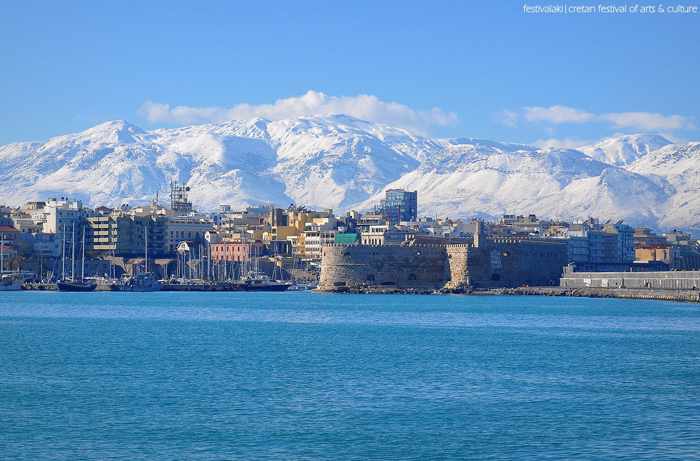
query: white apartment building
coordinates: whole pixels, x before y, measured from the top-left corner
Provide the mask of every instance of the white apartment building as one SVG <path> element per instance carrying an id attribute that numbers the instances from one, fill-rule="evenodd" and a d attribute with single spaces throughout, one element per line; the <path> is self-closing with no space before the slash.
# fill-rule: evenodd
<path id="1" fill-rule="evenodd" d="M 56 234 L 56 241 L 63 241 L 63 230 L 65 229 L 66 235 L 66 239 L 69 239 L 75 224 L 76 228 L 76 235 L 80 232 L 79 226 L 81 226 L 85 219 L 92 214 L 91 210 L 84 208 L 81 201 L 71 200 L 62 197 L 61 199 L 52 198 L 47 201 L 45 206 L 42 211 L 44 216 L 43 227 L 43 233 Z"/>
<path id="2" fill-rule="evenodd" d="M 304 232 L 304 257 L 311 259 L 321 259 L 323 245 L 331 244 L 335 242 L 336 230 L 322 230 L 312 229 Z"/>

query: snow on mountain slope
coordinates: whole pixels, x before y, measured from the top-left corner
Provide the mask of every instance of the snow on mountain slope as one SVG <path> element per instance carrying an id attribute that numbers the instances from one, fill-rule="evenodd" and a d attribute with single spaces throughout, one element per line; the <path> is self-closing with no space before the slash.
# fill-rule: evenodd
<path id="1" fill-rule="evenodd" d="M 645 155 L 663 147 L 673 143 L 660 135 L 648 134 L 635 134 L 615 137 L 607 138 L 593 145 L 580 147 L 577 149 L 602 162 L 618 166 L 623 166 L 628 165 L 641 158 Z"/>
<path id="2" fill-rule="evenodd" d="M 117 205 L 151 200 L 156 193 L 167 194 L 169 181 L 176 180 L 191 187 L 191 197 L 198 208 L 208 210 L 224 203 L 239 207 L 251 204 L 272 203 L 285 207 L 290 202 L 339 210 L 372 208 L 382 198 L 384 190 L 393 186 L 419 191 L 420 213 L 456 216 L 483 215 L 497 216 L 503 213 L 533 213 L 553 217 L 581 217 L 622 218 L 633 224 L 673 226 L 697 226 L 700 212 L 700 143 L 672 144 L 660 136 L 634 135 L 611 138 L 580 150 L 548 149 L 469 138 L 442 140 L 419 136 L 402 129 L 376 124 L 341 115 L 274 121 L 258 119 L 145 131 L 125 121 L 106 122 L 83 132 L 56 137 L 44 143 L 19 143 L 0 146 L 0 202 L 19 204 L 26 200 L 68 195 L 92 205 Z"/>
<path id="3" fill-rule="evenodd" d="M 69 194 L 90 202 L 102 202 L 113 203 L 118 200 L 135 200 L 145 193 L 155 192 L 154 186 L 162 179 L 162 174 L 153 162 L 153 147 L 143 142 L 143 133 L 139 128 L 122 121 L 103 123 L 81 133 L 56 137 L 43 144 L 35 143 L 10 165 L 5 165 L 7 147 L 11 150 L 13 145 L 0 147 L 0 182 L 0 192 L 8 202 L 15 203 L 26 199 Z"/>
<path id="4" fill-rule="evenodd" d="M 313 204 L 328 208 L 347 208 L 377 192 L 385 185 L 418 166 L 418 162 L 410 156 L 392 148 L 384 143 L 370 131 L 357 126 L 354 119 L 343 116 L 324 119 L 307 118 L 269 123 L 268 130 L 272 141 L 277 147 L 278 163 L 273 170 L 285 184 L 288 192 L 297 202 Z"/>
<path id="5" fill-rule="evenodd" d="M 212 209 L 222 202 L 242 207 L 247 204 L 274 203 L 284 205 L 295 202 L 330 208 L 346 207 L 364 200 L 404 173 L 418 166 L 418 161 L 410 155 L 394 149 L 377 137 L 383 129 L 344 115 L 322 118 L 300 118 L 295 120 L 271 122 L 263 119 L 236 121 L 146 132 L 124 121 L 107 122 L 80 133 L 55 137 L 44 143 L 21 143 L 0 147 L 0 177 L 3 181 L 0 190 L 5 201 L 12 203 L 54 195 L 71 195 L 93 205 L 98 203 L 112 205 L 150 200 L 157 192 L 166 192 L 169 181 L 177 180 L 192 187 L 191 197 L 201 208 Z"/>
<path id="6" fill-rule="evenodd" d="M 647 155 L 630 165 L 629 170 L 656 180 L 667 185 L 671 190 L 670 198 L 664 207 L 664 212 L 658 224 L 664 227 L 688 227 L 700 229 L 700 143 L 696 142 L 669 145 Z"/>
<path id="7" fill-rule="evenodd" d="M 421 209 L 438 215 L 459 216 L 474 214 L 497 216 L 506 211 L 512 213 L 536 213 L 544 216 L 566 218 L 596 216 L 620 218 L 640 224 L 653 225 L 657 218 L 657 212 L 667 198 L 665 190 L 653 181 L 643 176 L 597 161 L 578 151 L 557 149 L 541 151 L 525 146 L 490 143 L 472 140 L 446 141 L 446 150 L 452 154 L 423 165 L 384 188 L 402 188 L 419 191 Z M 380 192 L 361 205 L 368 208 L 378 203 L 384 193 Z"/>

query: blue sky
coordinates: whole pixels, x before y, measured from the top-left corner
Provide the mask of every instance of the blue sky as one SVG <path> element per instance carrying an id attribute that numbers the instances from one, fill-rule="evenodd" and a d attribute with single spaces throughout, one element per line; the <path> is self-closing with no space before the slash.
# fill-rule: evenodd
<path id="1" fill-rule="evenodd" d="M 437 136 L 470 136 L 509 141 L 574 143 L 622 132 L 662 132 L 679 139 L 700 139 L 700 14 L 540 15 L 523 13 L 523 2 L 447 2 L 435 1 L 276 2 L 86 2 L 5 2 L 0 17 L 0 143 L 43 139 L 66 132 L 82 130 L 106 120 L 125 119 L 145 128 L 218 120 L 233 116 L 262 115 L 272 118 L 303 113 L 323 113 L 340 109 L 378 121 L 397 124 Z"/>

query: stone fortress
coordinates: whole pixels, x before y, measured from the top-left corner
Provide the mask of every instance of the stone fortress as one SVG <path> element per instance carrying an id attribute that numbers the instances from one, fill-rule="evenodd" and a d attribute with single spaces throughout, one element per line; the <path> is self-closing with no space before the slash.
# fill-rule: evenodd
<path id="1" fill-rule="evenodd" d="M 336 244 L 323 246 L 319 291 L 393 290 L 422 291 L 442 290 L 459 292 L 479 288 L 558 285 L 564 267 L 567 263 L 567 245 L 564 241 L 505 238 L 485 238 L 481 226 L 478 225 L 472 242 L 464 243 L 420 243 L 409 240 L 399 245 L 344 245 Z"/>

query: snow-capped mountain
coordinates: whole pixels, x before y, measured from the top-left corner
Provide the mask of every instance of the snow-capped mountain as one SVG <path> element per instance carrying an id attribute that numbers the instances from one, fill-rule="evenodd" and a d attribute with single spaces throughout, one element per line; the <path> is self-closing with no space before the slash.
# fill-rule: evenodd
<path id="1" fill-rule="evenodd" d="M 55 137 L 44 143 L 18 143 L 0 146 L 0 202 L 17 205 L 27 200 L 69 195 L 92 205 L 116 205 L 149 201 L 158 193 L 165 194 L 172 179 L 191 186 L 191 199 L 201 209 L 213 209 L 223 203 L 239 207 L 251 204 L 274 203 L 284 207 L 291 202 L 339 210 L 370 208 L 379 202 L 387 188 L 400 187 L 419 191 L 419 205 L 421 214 L 457 216 L 482 215 L 497 216 L 503 213 L 536 213 L 544 216 L 566 218 L 596 216 L 652 226 L 700 228 L 700 143 L 674 144 L 658 135 L 630 135 L 606 139 L 597 144 L 576 149 L 547 149 L 468 138 L 444 140 L 419 136 L 405 130 L 340 115 L 275 121 L 258 119 L 145 131 L 123 120 L 104 123 L 80 133 Z"/>
<path id="2" fill-rule="evenodd" d="M 438 215 L 461 216 L 475 212 L 491 216 L 498 216 L 506 210 L 513 213 L 527 214 L 531 211 L 544 216 L 567 218 L 586 216 L 599 216 L 625 219 L 639 224 L 654 225 L 657 219 L 656 210 L 660 209 L 667 198 L 662 186 L 646 177 L 595 160 L 578 151 L 555 149 L 542 151 L 522 146 L 475 143 L 468 142 L 455 145 L 448 141 L 445 145 L 449 159 L 440 159 L 436 162 L 426 162 L 417 169 L 386 187 L 419 190 L 420 203 Z M 377 194 L 363 205 L 367 207 L 381 199 L 381 194 Z"/>
<path id="3" fill-rule="evenodd" d="M 596 160 L 618 166 L 623 166 L 628 165 L 641 158 L 647 154 L 673 143 L 660 135 L 648 134 L 635 134 L 633 135 L 625 135 L 604 139 L 594 145 L 581 147 L 580 150 Z"/>
<path id="4" fill-rule="evenodd" d="M 660 214 L 659 226 L 664 228 L 677 227 L 689 227 L 700 228 L 700 143 L 696 142 L 668 145 L 641 158 L 629 166 L 630 171 L 646 176 L 669 189 L 669 198 L 664 204 L 664 213 Z"/>

